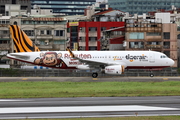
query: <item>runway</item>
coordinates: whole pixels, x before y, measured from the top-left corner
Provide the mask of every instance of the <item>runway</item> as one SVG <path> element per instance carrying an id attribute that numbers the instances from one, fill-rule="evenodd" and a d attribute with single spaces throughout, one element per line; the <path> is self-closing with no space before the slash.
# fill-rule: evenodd
<path id="1" fill-rule="evenodd" d="M 8 82 L 25 81 L 52 81 L 65 82 L 69 81 L 74 82 L 91 82 L 95 81 L 100 82 L 112 81 L 129 82 L 133 81 L 136 82 L 141 82 L 154 81 L 158 82 L 163 81 L 180 81 L 180 77 L 179 76 L 177 77 L 165 77 L 167 76 L 161 77 L 123 77 L 115 76 L 113 77 L 100 77 L 96 78 L 88 77 L 0 77 L 0 82 Z"/>
<path id="2" fill-rule="evenodd" d="M 0 99 L 0 119 L 23 119 L 30 118 L 28 119 L 39 118 L 72 118 L 93 117 L 110 117 L 133 116 L 157 116 L 162 115 L 160 116 L 171 115 L 179 115 L 180 113 L 180 96 L 172 96 L 166 97 L 167 96 L 163 97 L 94 97 L 72 98 L 48 98 L 26 99 Z"/>
<path id="3" fill-rule="evenodd" d="M 163 97 L 93 97 L 71 98 L 47 98 L 25 99 L 0 99 L 0 119 L 25 119 L 30 118 L 28 119 L 43 118 L 71 118 L 94 117 L 110 117 L 133 116 L 157 116 L 176 115 L 180 115 L 180 96 L 165 96 Z M 99 82 L 114 81 L 127 82 L 136 81 L 140 82 L 155 81 L 179 81 L 180 77 L 151 77 L 153 78 L 147 77 L 118 77 L 107 77 L 105 78 L 101 77 L 97 78 L 85 77 L 0 77 L 0 82 L 32 81 L 53 81 L 64 82 L 68 81 L 75 82 Z"/>

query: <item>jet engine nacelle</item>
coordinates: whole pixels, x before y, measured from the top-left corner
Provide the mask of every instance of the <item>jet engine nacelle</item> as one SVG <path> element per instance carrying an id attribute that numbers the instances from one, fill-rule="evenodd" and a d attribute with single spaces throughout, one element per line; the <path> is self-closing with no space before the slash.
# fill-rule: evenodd
<path id="1" fill-rule="evenodd" d="M 119 74 L 119 75 L 123 73 L 124 73 L 124 68 L 125 70 L 124 66 L 120 65 L 113 65 L 105 67 L 105 73 L 108 74 Z"/>

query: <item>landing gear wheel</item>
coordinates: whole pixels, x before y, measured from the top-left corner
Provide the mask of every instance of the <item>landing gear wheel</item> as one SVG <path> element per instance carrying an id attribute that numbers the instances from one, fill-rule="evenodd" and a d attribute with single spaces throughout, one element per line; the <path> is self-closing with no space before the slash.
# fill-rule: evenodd
<path id="1" fill-rule="evenodd" d="M 97 78 L 98 74 L 99 73 L 92 73 L 92 77 L 95 78 Z"/>
<path id="2" fill-rule="evenodd" d="M 152 73 L 150 73 L 150 77 L 154 77 L 154 74 Z"/>

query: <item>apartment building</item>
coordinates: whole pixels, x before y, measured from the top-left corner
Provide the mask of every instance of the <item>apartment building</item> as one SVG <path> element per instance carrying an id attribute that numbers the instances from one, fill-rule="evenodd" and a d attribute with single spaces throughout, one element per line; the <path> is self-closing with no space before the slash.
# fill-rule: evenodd
<path id="1" fill-rule="evenodd" d="M 6 55 L 10 50 L 11 49 L 10 47 L 10 43 L 11 37 L 10 39 L 9 29 L 8 27 L 10 23 L 10 18 L 12 17 L 8 16 L 4 16 L 0 15 L 0 60 L 1 58 L 0 64 L 8 64 L 8 59 L 7 61 Z"/>
<path id="2" fill-rule="evenodd" d="M 69 22 L 67 28 L 68 26 L 69 32 L 67 35 L 70 39 L 70 43 L 69 45 L 71 49 L 76 50 L 102 50 L 102 46 L 101 42 L 103 36 L 103 32 L 106 30 L 108 30 L 114 28 L 119 28 L 124 27 L 124 22 L 113 22 L 109 21 L 105 22 L 100 22 L 102 21 L 97 22 L 89 21 L 91 22 L 86 21 L 84 22 Z M 114 39 L 109 42 L 106 47 L 109 47 L 105 49 L 109 50 L 109 48 L 111 48 L 110 50 L 118 50 L 121 48 L 119 47 L 113 47 L 112 44 L 122 44 L 122 42 L 124 39 L 124 37 L 120 38 L 122 39 Z M 120 36 L 121 35 L 123 30 L 119 29 L 120 32 L 116 32 L 116 36 Z"/>
<path id="3" fill-rule="evenodd" d="M 66 19 L 65 21 L 63 17 L 47 17 L 41 18 L 43 17 L 39 17 L 35 18 L 22 18 L 21 21 L 20 25 L 22 30 L 30 37 L 39 48 L 41 50 L 65 50 L 66 46 L 65 46 L 66 44 L 65 43 L 67 38 L 66 35 Z"/>
<path id="4" fill-rule="evenodd" d="M 124 12 L 118 10 L 114 10 L 110 8 L 103 3 L 104 8 L 103 6 L 101 9 L 100 5 L 102 3 L 98 3 L 92 6 L 88 6 L 86 10 L 87 20 L 85 21 L 79 20 L 81 21 L 73 22 L 69 22 L 68 24 L 69 32 L 67 35 L 70 39 L 70 43 L 69 45 L 71 49 L 78 50 L 122 50 L 122 47 L 124 39 L 124 22 L 122 22 L 122 18 L 124 17 Z M 114 31 L 111 34 L 111 38 L 107 39 L 103 36 L 103 33 L 110 33 L 109 30 L 110 30 Z"/>
<path id="5" fill-rule="evenodd" d="M 4 15 L 3 16 L 7 15 L 5 16 L 9 16 L 9 12 L 14 12 L 12 11 L 16 12 L 15 11 L 17 12 L 17 8 L 14 6 L 12 7 L 8 5 L 16 5 L 18 5 L 16 4 L 20 5 L 20 10 L 25 11 L 28 13 L 29 12 L 30 14 L 31 4 L 31 0 L 0 0 L 0 14 Z M 7 5 L 10 7 L 6 7 Z"/>
<path id="6" fill-rule="evenodd" d="M 172 58 L 175 62 L 175 63 L 173 67 L 177 67 L 177 63 L 178 59 L 177 54 L 177 24 L 173 23 L 170 23 L 170 13 L 158 13 L 156 17 L 157 18 L 151 18 L 149 17 L 144 19 L 142 18 L 138 18 L 126 19 L 125 23 L 126 41 L 126 46 L 125 50 L 148 50 L 159 51 L 165 53 L 168 57 Z M 161 16 L 164 16 L 164 18 L 161 18 Z"/>

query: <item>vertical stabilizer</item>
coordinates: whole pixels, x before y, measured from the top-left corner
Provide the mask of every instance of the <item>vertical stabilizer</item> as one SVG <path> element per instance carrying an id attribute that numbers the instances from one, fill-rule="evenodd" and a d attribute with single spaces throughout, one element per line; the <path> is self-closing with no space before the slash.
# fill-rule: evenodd
<path id="1" fill-rule="evenodd" d="M 10 30 L 11 36 L 13 40 L 14 44 L 14 50 L 17 52 L 33 52 L 40 51 L 39 49 L 26 34 L 21 30 L 19 26 L 15 25 L 10 25 Z"/>

